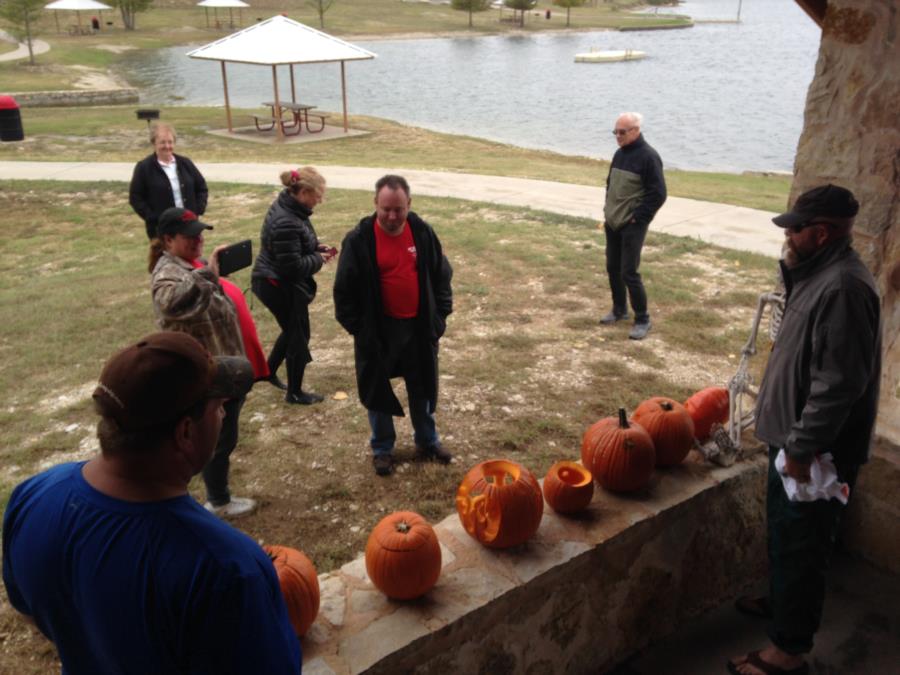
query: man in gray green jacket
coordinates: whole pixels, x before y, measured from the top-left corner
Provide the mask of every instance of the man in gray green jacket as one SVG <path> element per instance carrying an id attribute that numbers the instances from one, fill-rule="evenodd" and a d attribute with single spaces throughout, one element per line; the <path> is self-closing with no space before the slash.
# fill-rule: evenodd
<path id="1" fill-rule="evenodd" d="M 789 497 L 786 487 L 810 482 L 820 468 L 828 465 L 829 454 L 839 481 L 852 493 L 860 466 L 867 461 L 876 418 L 881 366 L 880 303 L 874 279 L 852 246 L 851 231 L 859 206 L 849 189 L 827 184 L 801 194 L 790 211 L 772 219 L 785 230 L 788 250 L 780 266 L 786 292 L 784 317 L 761 383 L 756 408 L 756 436 L 769 446 L 767 505 L 769 572 L 769 597 L 755 600 L 759 615 L 770 614 L 770 646 L 729 662 L 729 671 L 743 675 L 766 673 L 807 674 L 810 666 L 803 658 L 812 648 L 814 635 L 819 626 L 825 591 L 825 577 L 845 503 L 834 497 L 806 501 Z M 783 452 L 784 468 L 778 459 Z"/>
<path id="2" fill-rule="evenodd" d="M 660 156 L 644 139 L 641 133 L 642 114 L 632 112 L 621 114 L 616 122 L 614 131 L 619 147 L 612 160 L 606 183 L 606 199 L 604 208 L 606 244 L 606 265 L 613 301 L 613 309 L 599 321 L 603 325 L 609 325 L 628 318 L 626 302 L 626 288 L 636 319 L 628 337 L 642 340 L 650 330 L 650 318 L 647 309 L 647 298 L 639 271 L 641 250 L 651 221 L 666 199 L 667 193 Z"/>

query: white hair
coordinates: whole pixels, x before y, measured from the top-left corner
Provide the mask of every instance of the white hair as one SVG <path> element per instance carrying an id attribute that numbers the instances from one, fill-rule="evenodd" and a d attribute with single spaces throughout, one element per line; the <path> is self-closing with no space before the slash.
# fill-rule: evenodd
<path id="1" fill-rule="evenodd" d="M 624 112 L 620 113 L 619 117 L 625 117 L 630 119 L 632 124 L 640 128 L 642 125 L 643 119 L 643 115 L 638 112 Z"/>

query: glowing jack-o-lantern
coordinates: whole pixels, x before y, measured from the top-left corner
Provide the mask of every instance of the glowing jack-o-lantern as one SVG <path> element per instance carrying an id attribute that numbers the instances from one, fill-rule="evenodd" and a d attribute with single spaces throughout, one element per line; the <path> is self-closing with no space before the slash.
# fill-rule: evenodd
<path id="1" fill-rule="evenodd" d="M 457 491 L 456 504 L 460 519 L 467 532 L 480 543 L 492 548 L 508 548 L 525 542 L 537 531 L 543 512 L 543 498 L 539 484 L 531 472 L 520 464 L 509 460 L 490 460 L 478 464 L 467 473 Z"/>

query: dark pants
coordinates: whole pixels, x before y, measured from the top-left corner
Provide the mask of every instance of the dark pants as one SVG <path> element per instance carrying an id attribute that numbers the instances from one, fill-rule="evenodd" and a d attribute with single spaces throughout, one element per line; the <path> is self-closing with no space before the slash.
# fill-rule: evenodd
<path id="1" fill-rule="evenodd" d="M 281 331 L 267 359 L 270 373 L 274 374 L 285 358 L 289 359 L 298 369 L 313 360 L 308 348 L 311 334 L 308 303 L 299 290 L 281 281 L 279 286 L 275 286 L 265 279 L 255 278 L 252 281 L 252 289 L 254 293 L 273 315 L 278 323 Z"/>
<path id="2" fill-rule="evenodd" d="M 203 470 L 202 474 L 207 494 L 207 500 L 215 506 L 221 506 L 230 502 L 231 496 L 229 489 L 229 478 L 230 456 L 237 444 L 240 411 L 247 397 L 242 397 L 237 399 L 231 399 L 225 402 L 224 406 L 225 414 L 217 445 L 213 455 Z"/>
<path id="3" fill-rule="evenodd" d="M 787 653 L 797 655 L 811 652 L 813 645 L 813 638 L 820 624 L 825 593 L 825 574 L 829 566 L 844 505 L 835 499 L 806 502 L 790 502 L 786 495 L 781 478 L 773 465 L 779 450 L 770 446 L 767 497 L 767 511 L 770 596 L 773 618 L 769 628 L 769 636 L 773 644 Z M 838 476 L 853 489 L 859 466 L 838 467 Z"/>
<path id="4" fill-rule="evenodd" d="M 389 348 L 387 369 L 391 377 L 403 377 L 409 401 L 410 420 L 414 430 L 414 443 L 424 449 L 436 445 L 439 440 L 433 415 L 435 402 L 427 400 L 421 374 L 421 361 L 431 356 L 422 352 L 430 347 L 422 344 L 415 331 L 416 319 L 396 319 L 385 316 L 386 343 Z M 372 432 L 370 443 L 374 455 L 391 454 L 396 438 L 392 414 L 368 409 L 368 418 Z"/>
<path id="5" fill-rule="evenodd" d="M 638 270 L 640 263 L 641 251 L 650 223 L 644 225 L 628 224 L 617 230 L 612 230 L 609 226 L 604 225 L 606 237 L 606 265 L 613 302 L 613 310 L 616 314 L 623 315 L 627 312 L 626 297 L 626 288 L 637 323 L 649 319 L 646 293 Z"/>

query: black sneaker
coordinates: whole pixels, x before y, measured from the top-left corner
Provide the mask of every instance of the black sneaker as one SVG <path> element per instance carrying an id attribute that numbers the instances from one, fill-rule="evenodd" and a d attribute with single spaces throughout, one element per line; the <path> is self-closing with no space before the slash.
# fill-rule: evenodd
<path id="1" fill-rule="evenodd" d="M 299 394 L 294 394 L 290 393 L 286 394 L 285 399 L 286 403 L 294 404 L 309 405 L 321 402 L 324 400 L 323 396 L 314 393 L 301 391 Z"/>
<path id="2" fill-rule="evenodd" d="M 629 338 L 633 340 L 641 340 L 645 338 L 651 329 L 651 323 L 649 319 L 641 322 L 636 322 L 633 326 L 629 334 Z"/>
<path id="3" fill-rule="evenodd" d="M 416 449 L 416 458 L 422 460 L 429 460 L 433 459 L 443 464 L 448 464 L 452 459 L 452 454 L 442 446 L 443 445 L 439 442 L 434 445 L 424 448 L 417 446 Z"/>
<path id="4" fill-rule="evenodd" d="M 623 313 L 617 313 L 614 309 L 600 319 L 599 322 L 602 325 L 611 325 L 619 321 L 625 320 L 629 318 L 629 314 L 627 312 Z"/>
<path id="5" fill-rule="evenodd" d="M 392 455 L 388 454 L 378 454 L 373 456 L 373 464 L 376 474 L 380 476 L 388 476 L 394 471 L 394 464 Z"/>

